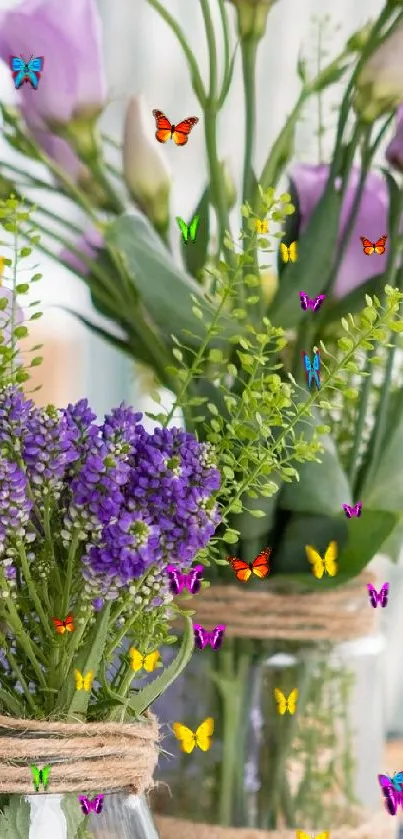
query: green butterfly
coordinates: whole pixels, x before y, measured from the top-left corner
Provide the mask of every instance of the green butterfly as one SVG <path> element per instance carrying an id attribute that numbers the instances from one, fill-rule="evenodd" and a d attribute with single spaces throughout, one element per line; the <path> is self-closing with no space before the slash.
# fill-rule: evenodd
<path id="1" fill-rule="evenodd" d="M 40 785 L 42 783 L 45 791 L 49 783 L 51 767 L 52 766 L 48 765 L 39 770 L 35 764 L 31 764 L 30 768 L 32 773 L 34 786 L 37 793 Z"/>
<path id="2" fill-rule="evenodd" d="M 199 215 L 195 215 L 188 226 L 181 217 L 176 217 L 176 220 L 180 229 L 182 233 L 183 239 L 186 245 L 190 239 L 194 243 L 196 239 L 196 235 L 198 227 L 199 221 Z"/>

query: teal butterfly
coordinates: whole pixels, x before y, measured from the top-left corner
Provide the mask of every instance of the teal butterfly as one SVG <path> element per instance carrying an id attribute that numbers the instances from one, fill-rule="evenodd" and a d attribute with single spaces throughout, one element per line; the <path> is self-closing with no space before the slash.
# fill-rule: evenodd
<path id="1" fill-rule="evenodd" d="M 188 244 L 189 238 L 194 244 L 196 237 L 199 221 L 199 215 L 195 215 L 188 226 L 181 217 L 176 217 L 176 220 L 181 231 L 185 244 Z"/>
<path id="2" fill-rule="evenodd" d="M 39 770 L 35 764 L 31 764 L 30 768 L 32 773 L 34 786 L 37 793 L 39 789 L 39 786 L 42 784 L 45 791 L 49 783 L 50 774 L 52 766 L 48 765 Z"/>

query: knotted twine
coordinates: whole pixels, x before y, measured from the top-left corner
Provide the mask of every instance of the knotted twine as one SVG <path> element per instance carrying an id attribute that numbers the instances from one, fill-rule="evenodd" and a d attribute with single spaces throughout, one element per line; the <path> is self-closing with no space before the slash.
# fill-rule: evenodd
<path id="1" fill-rule="evenodd" d="M 63 793 L 101 790 L 110 792 L 121 790 L 140 795 L 153 786 L 153 776 L 158 757 L 158 725 L 155 716 L 148 712 L 146 720 L 133 723 L 117 723 L 83 722 L 75 723 L 53 722 L 14 718 L 0 715 L 0 793 L 32 794 L 34 788 L 29 764 L 34 763 L 40 768 L 47 764 L 52 765 L 48 791 L 52 793 Z"/>
<path id="2" fill-rule="evenodd" d="M 376 580 L 367 572 L 362 572 L 359 576 L 333 590 L 317 591 L 301 594 L 286 594 L 252 591 L 241 585 L 218 586 L 213 585 L 186 602 L 186 606 L 196 610 L 195 619 L 210 629 L 220 623 L 226 623 L 226 636 L 238 638 L 269 639 L 307 641 L 327 641 L 336 644 L 342 641 L 357 639 L 376 630 L 378 622 L 377 610 L 370 607 L 366 584 Z M 177 818 L 155 815 L 154 819 L 162 839 L 249 839 L 295 839 L 295 831 L 286 828 L 272 831 L 258 829 L 227 827 L 211 824 L 196 823 Z M 353 825 L 344 825 L 331 830 L 332 839 L 393 839 L 396 833 L 395 821 L 383 810 L 372 816 L 357 807 Z"/>

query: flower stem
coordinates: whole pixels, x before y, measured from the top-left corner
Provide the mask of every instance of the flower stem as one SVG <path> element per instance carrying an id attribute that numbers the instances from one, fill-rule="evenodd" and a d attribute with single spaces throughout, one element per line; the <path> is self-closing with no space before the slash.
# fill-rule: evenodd
<path id="1" fill-rule="evenodd" d="M 188 64 L 191 75 L 193 89 L 203 109 L 205 107 L 207 98 L 203 83 L 195 56 L 194 56 L 182 29 L 177 22 L 162 4 L 157 0 L 147 0 L 148 4 L 156 10 L 169 26 L 176 37 L 182 49 Z"/>
<path id="2" fill-rule="evenodd" d="M 67 566 L 66 577 L 64 585 L 64 592 L 62 602 L 62 615 L 66 615 L 69 607 L 73 574 L 74 566 L 74 562 L 79 541 L 79 537 L 76 533 L 72 539 L 69 549 L 67 561 Z"/>
<path id="3" fill-rule="evenodd" d="M 21 542 L 17 542 L 17 548 L 21 564 L 22 570 L 28 589 L 30 597 L 36 609 L 36 611 L 41 621 L 45 634 L 53 642 L 53 634 L 49 625 L 49 620 L 44 611 L 39 597 L 36 590 L 35 585 L 30 572 L 29 565 L 24 544 Z"/>
<path id="4" fill-rule="evenodd" d="M 254 145 L 254 136 L 256 120 L 256 80 L 255 76 L 256 66 L 256 59 L 258 43 L 257 39 L 253 37 L 249 37 L 241 40 L 241 47 L 243 78 L 245 117 L 245 130 L 244 149 L 243 172 L 243 191 L 242 204 L 244 204 L 252 199 L 252 191 L 255 187 L 252 180 L 252 160 Z"/>
<path id="5" fill-rule="evenodd" d="M 372 384 L 372 372 L 373 368 L 371 361 L 376 352 L 376 346 L 367 352 L 367 359 L 365 368 L 365 372 L 369 374 L 365 379 L 361 387 L 360 403 L 358 413 L 355 424 L 355 430 L 353 442 L 349 456 L 348 476 L 350 487 L 354 486 L 359 466 L 360 454 L 360 448 L 367 415 L 369 400 Z"/>
<path id="6" fill-rule="evenodd" d="M 17 681 L 19 681 L 23 689 L 24 695 L 29 706 L 35 717 L 38 717 L 39 709 L 35 703 L 26 681 L 18 664 L 15 658 L 10 649 L 6 650 L 6 655 L 11 668 L 15 676 Z"/>
<path id="7" fill-rule="evenodd" d="M 42 663 L 46 665 L 47 663 L 46 659 L 36 645 L 31 640 L 25 631 L 13 602 L 10 599 L 7 603 L 7 608 L 8 614 L 6 618 L 16 637 L 31 663 L 38 680 L 42 687 L 47 687 L 46 679 L 38 663 L 38 659 L 42 660 Z M 35 645 L 36 652 L 33 650 Z"/>

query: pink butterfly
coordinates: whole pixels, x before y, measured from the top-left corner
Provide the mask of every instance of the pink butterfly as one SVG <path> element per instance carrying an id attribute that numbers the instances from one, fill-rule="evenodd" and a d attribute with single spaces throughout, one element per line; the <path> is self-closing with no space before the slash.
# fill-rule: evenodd
<path id="1" fill-rule="evenodd" d="M 343 504 L 342 507 L 344 510 L 348 518 L 356 517 L 360 517 L 361 516 L 362 508 L 362 504 L 363 503 L 359 502 L 354 506 L 350 506 L 346 504 Z"/>
<path id="2" fill-rule="evenodd" d="M 220 648 L 222 644 L 225 631 L 227 625 L 218 625 L 210 632 L 205 629 L 199 624 L 194 624 L 193 628 L 194 630 L 194 635 L 195 645 L 201 650 L 205 648 L 208 643 L 215 650 Z"/>
<path id="3" fill-rule="evenodd" d="M 300 304 L 302 309 L 306 311 L 310 308 L 315 312 L 319 310 L 322 304 L 326 297 L 326 294 L 321 294 L 312 299 L 304 292 L 300 291 L 299 293 L 300 299 Z"/>
<path id="4" fill-rule="evenodd" d="M 201 587 L 201 580 L 203 575 L 204 569 L 203 565 L 199 564 L 194 567 L 190 572 L 186 574 L 181 572 L 172 565 L 168 565 L 166 569 L 169 580 L 169 587 L 172 594 L 176 595 L 180 593 L 186 585 L 190 593 L 194 594 L 199 592 Z"/>
<path id="5" fill-rule="evenodd" d="M 403 793 L 401 790 L 403 779 L 403 773 L 394 773 L 396 774 L 392 778 L 387 775 L 378 774 L 378 781 L 382 789 L 382 792 L 385 798 L 385 808 L 390 815 L 395 815 L 399 804 L 403 809 Z"/>
<path id="6" fill-rule="evenodd" d="M 98 814 L 102 811 L 104 803 L 104 794 L 96 795 L 92 800 L 84 796 L 78 796 L 82 811 L 86 815 L 92 812 Z"/>
<path id="7" fill-rule="evenodd" d="M 370 602 L 373 608 L 377 608 L 379 603 L 383 609 L 388 605 L 389 586 L 389 582 L 385 582 L 378 593 L 372 584 L 368 583 L 367 586 Z"/>

